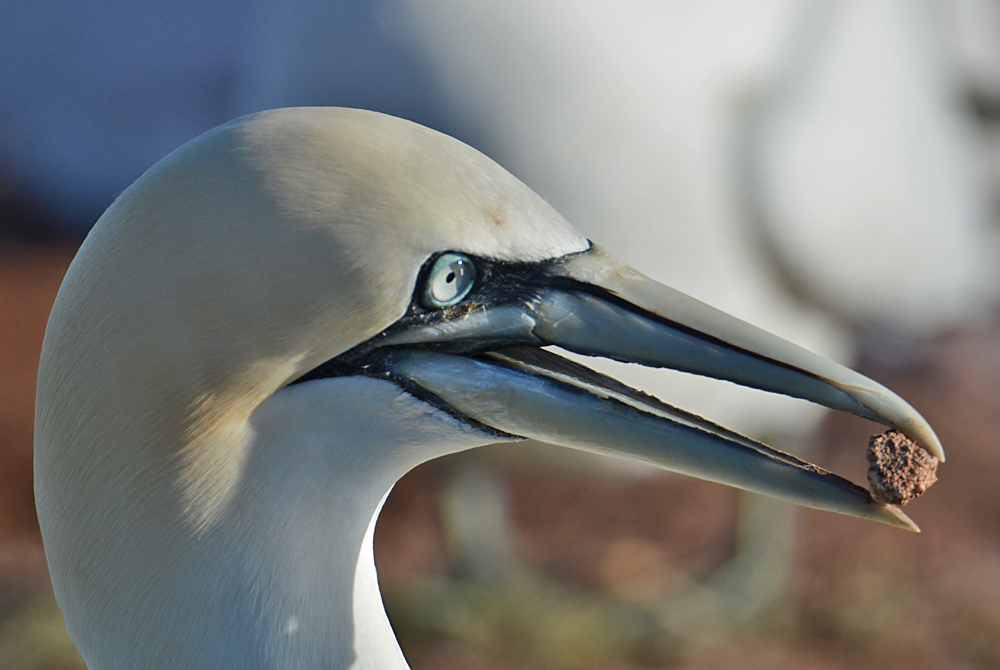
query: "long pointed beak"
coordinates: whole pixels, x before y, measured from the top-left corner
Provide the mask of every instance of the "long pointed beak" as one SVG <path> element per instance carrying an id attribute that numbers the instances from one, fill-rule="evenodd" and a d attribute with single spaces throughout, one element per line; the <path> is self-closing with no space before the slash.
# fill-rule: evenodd
<path id="1" fill-rule="evenodd" d="M 866 490 L 826 471 L 664 403 L 605 376 L 538 348 L 549 343 L 582 354 L 681 370 L 801 398 L 894 426 L 943 461 L 943 450 L 931 427 L 906 401 L 870 379 L 647 278 L 595 247 L 591 251 L 552 263 L 537 280 L 537 296 L 527 304 L 474 310 L 459 318 L 391 336 L 382 344 L 391 345 L 386 364 L 389 372 L 423 388 L 453 410 L 497 431 L 563 446 L 638 459 L 669 470 L 812 507 L 874 520 L 910 530 L 918 529 L 898 508 L 874 501 Z M 459 341 L 500 343 L 487 349 L 468 348 L 474 355 L 455 355 L 436 345 Z"/>
<path id="2" fill-rule="evenodd" d="M 652 367 L 666 367 L 734 382 L 742 385 L 801 398 L 834 409 L 855 414 L 895 428 L 943 462 L 945 458 L 943 447 L 930 425 L 910 404 L 882 385 L 854 371 L 650 279 L 596 247 L 591 252 L 575 256 L 549 268 L 550 275 L 568 280 L 578 289 L 553 296 L 540 305 L 539 335 L 565 348 L 580 353 L 640 363 Z M 628 336 L 622 336 L 622 326 L 627 324 Z"/>

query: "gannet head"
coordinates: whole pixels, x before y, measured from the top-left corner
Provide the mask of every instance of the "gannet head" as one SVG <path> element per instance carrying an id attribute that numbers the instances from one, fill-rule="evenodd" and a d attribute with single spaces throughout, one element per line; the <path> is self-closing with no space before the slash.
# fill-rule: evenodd
<path id="1" fill-rule="evenodd" d="M 298 667 L 295 663 L 366 667 L 402 665 L 381 608 L 370 558 L 371 527 L 381 501 L 397 478 L 423 460 L 458 449 L 521 437 L 636 458 L 670 469 L 811 506 L 915 528 L 898 509 L 877 503 L 856 486 L 540 349 L 550 343 L 585 354 L 695 372 L 805 399 L 894 425 L 937 455 L 944 456 L 931 428 L 906 402 L 878 384 L 645 278 L 592 245 L 534 193 L 485 156 L 451 138 L 399 119 L 357 110 L 308 108 L 268 111 L 223 125 L 170 154 L 125 191 L 99 220 L 68 272 L 50 317 L 39 373 L 36 418 L 36 499 L 53 583 L 72 635 L 91 667 Z"/>

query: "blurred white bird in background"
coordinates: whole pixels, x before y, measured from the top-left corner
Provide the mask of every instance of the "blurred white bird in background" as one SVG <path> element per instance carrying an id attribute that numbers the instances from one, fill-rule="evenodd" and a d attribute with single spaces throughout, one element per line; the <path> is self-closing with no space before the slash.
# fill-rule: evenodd
<path id="1" fill-rule="evenodd" d="M 811 300 L 847 323 L 876 326 L 910 336 L 929 336 L 984 317 L 998 296 L 997 234 L 979 136 L 961 89 L 960 65 L 943 29 L 950 17 L 944 5 L 891 1 L 863 3 L 821 2 L 806 5 L 793 40 L 756 118 L 749 168 L 773 260 L 785 268 L 789 281 Z"/>
<path id="2" fill-rule="evenodd" d="M 455 104 L 487 125 L 499 159 L 573 219 L 586 233 L 609 239 L 611 251 L 649 266 L 657 277 L 836 359 L 851 359 L 852 339 L 844 314 L 859 322 L 874 321 L 925 334 L 953 326 L 991 306 L 997 291 L 992 210 L 969 115 L 962 109 L 945 5 L 879 0 L 872 2 L 702 2 L 458 3 L 442 0 L 407 3 L 408 27 L 436 66 Z M 817 417 L 812 408 L 785 399 L 686 384 L 685 399 L 696 409 L 754 433 L 797 432 Z M 672 379 L 651 380 L 658 392 L 672 398 Z M 747 142 L 752 144 L 749 185 L 742 161 Z M 802 303 L 802 283 L 823 299 Z M 775 257 L 797 270 L 792 278 L 774 266 Z M 760 210 L 745 209 L 747 187 Z M 861 289 L 876 279 L 878 290 Z"/>
<path id="3" fill-rule="evenodd" d="M 407 13 L 398 30 L 427 54 L 455 105 L 487 126 L 486 147 L 594 238 L 608 240 L 609 250 L 649 269 L 650 275 L 839 361 L 855 359 L 858 327 L 883 360 L 911 361 L 910 342 L 969 322 L 994 307 L 998 293 L 996 227 L 972 117 L 963 106 L 954 44 L 968 42 L 959 26 L 947 30 L 954 9 L 947 3 L 804 1 L 666 3 L 660 2 L 404 2 Z M 698 636 L 745 621 L 781 595 L 789 564 L 790 510 L 753 497 L 744 502 L 736 554 L 730 564 L 709 578 L 710 592 L 695 591 L 662 612 L 661 618 L 675 633 Z M 604 361 L 600 369 L 800 454 L 822 415 L 819 407 L 731 386 L 722 389 L 679 375 L 649 375 L 649 371 Z M 470 509 L 471 486 L 460 486 L 450 510 Z M 1000 22 L 972 21 L 1000 41 Z M 983 15 L 987 3 L 965 3 L 966 15 Z M 1000 64 L 999 54 L 980 51 L 978 62 Z M 483 557 L 482 542 L 466 553 Z"/>

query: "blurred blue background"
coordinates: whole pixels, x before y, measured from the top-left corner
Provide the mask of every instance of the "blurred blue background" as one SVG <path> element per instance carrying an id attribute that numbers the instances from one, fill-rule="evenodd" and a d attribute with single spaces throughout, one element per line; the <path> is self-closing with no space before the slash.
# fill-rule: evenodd
<path id="1" fill-rule="evenodd" d="M 6 189 L 42 212 L 51 225 L 78 236 L 86 233 L 113 198 L 155 161 L 198 134 L 237 116 L 278 106 L 335 105 L 375 109 L 455 133 L 458 125 L 451 118 L 429 65 L 388 33 L 379 13 L 391 11 L 380 4 L 362 0 L 324 3 L 218 2 L 71 2 L 46 0 L 35 4 L 5 3 L 0 10 L 0 138 L 0 162 Z"/>

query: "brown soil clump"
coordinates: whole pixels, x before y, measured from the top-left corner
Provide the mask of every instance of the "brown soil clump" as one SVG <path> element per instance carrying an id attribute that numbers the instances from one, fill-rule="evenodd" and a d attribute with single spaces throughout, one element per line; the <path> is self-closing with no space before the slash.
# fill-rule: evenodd
<path id="1" fill-rule="evenodd" d="M 868 468 L 867 475 L 870 490 L 874 499 L 885 504 L 902 505 L 923 494 L 937 479 L 936 472 L 938 460 L 899 431 L 889 430 L 881 434 L 871 436 L 867 453 Z"/>

